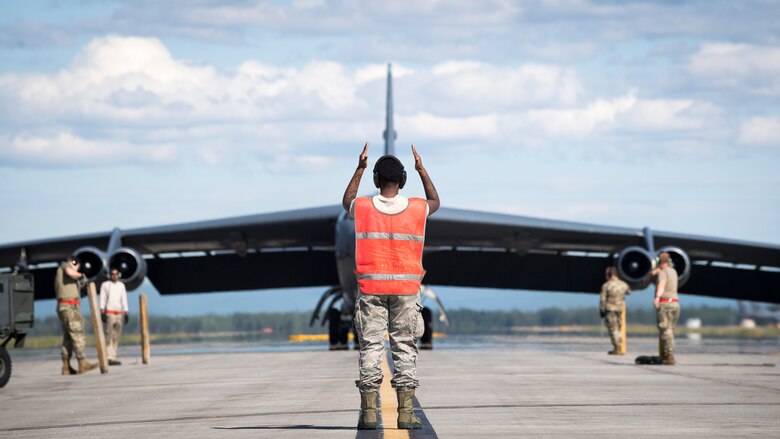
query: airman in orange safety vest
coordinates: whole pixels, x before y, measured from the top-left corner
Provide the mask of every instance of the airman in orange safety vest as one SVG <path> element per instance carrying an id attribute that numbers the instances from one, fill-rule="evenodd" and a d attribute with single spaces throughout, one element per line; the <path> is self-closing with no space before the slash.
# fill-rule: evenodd
<path id="1" fill-rule="evenodd" d="M 438 194 L 413 145 L 412 150 L 415 160 L 415 167 L 421 178 L 427 199 L 407 198 L 398 193 L 406 181 L 406 173 L 400 160 L 392 155 L 381 156 L 376 162 L 373 173 L 374 185 L 381 191 L 377 196 L 356 198 L 361 177 L 367 165 L 367 143 L 360 156 L 358 166 L 344 194 L 343 206 L 355 220 L 356 246 L 355 252 L 356 264 L 355 272 L 359 288 L 355 309 L 354 327 L 360 344 L 359 368 L 360 376 L 356 383 L 361 395 L 361 414 L 358 424 L 358 429 L 377 429 L 377 394 L 383 378 L 381 367 L 385 334 L 389 333 L 395 369 L 391 384 L 396 389 L 398 401 L 398 429 L 419 429 L 422 425 L 420 419 L 413 415 L 414 393 L 419 384 L 416 375 L 417 342 L 424 332 L 419 290 L 425 273 L 422 261 L 427 216 L 438 210 L 440 204 Z"/>

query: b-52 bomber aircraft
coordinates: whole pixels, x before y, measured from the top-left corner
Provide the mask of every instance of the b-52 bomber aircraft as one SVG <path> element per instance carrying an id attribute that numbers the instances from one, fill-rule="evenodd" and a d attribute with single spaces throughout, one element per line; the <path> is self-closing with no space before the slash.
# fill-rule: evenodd
<path id="1" fill-rule="evenodd" d="M 102 281 L 110 267 L 117 267 L 128 289 L 136 289 L 147 276 L 162 295 L 321 286 L 327 288 L 315 310 L 312 322 L 317 318 L 324 304 L 323 322 L 330 322 L 330 348 L 345 348 L 356 296 L 354 223 L 340 205 L 336 205 L 163 226 L 123 230 L 0 245 L 0 271 L 28 270 L 35 275 L 35 299 L 54 298 L 53 281 L 57 263 L 72 253 L 78 256 L 88 279 Z M 432 285 L 591 293 L 599 290 L 606 266 L 616 265 L 620 277 L 636 288 L 641 288 L 657 254 L 668 251 L 679 274 L 682 293 L 733 299 L 780 303 L 780 246 L 651 230 L 596 225 L 442 207 L 428 219 L 424 251 L 425 287 Z M 396 135 L 393 124 L 391 69 L 388 65 L 385 154 L 393 154 Z M 423 312 L 429 330 L 431 311 Z M 422 341 L 430 343 L 430 329 Z"/>

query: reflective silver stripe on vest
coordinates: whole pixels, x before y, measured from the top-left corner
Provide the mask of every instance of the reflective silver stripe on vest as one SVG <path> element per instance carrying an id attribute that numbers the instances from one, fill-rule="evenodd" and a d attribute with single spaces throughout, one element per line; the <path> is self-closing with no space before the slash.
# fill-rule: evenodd
<path id="1" fill-rule="evenodd" d="M 407 281 L 422 280 L 424 275 L 416 274 L 356 274 L 357 280 L 390 280 Z"/>
<path id="2" fill-rule="evenodd" d="M 424 236 L 415 235 L 409 234 L 404 234 L 388 232 L 365 232 L 361 233 L 356 233 L 356 239 L 373 239 L 396 240 L 403 240 L 420 242 L 424 242 Z"/>

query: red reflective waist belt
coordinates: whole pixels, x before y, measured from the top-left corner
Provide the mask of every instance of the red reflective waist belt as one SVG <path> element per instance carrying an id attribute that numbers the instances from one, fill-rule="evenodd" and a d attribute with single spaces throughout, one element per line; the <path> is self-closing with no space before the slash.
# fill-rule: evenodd
<path id="1" fill-rule="evenodd" d="M 105 311 L 107 314 L 118 315 L 122 315 L 123 313 L 123 311 L 114 311 L 109 310 Z"/>
<path id="2" fill-rule="evenodd" d="M 668 298 L 661 298 L 660 301 L 660 303 L 676 303 L 680 301 L 678 299 Z"/>
<path id="3" fill-rule="evenodd" d="M 71 299 L 67 300 L 58 300 L 58 304 L 64 304 L 79 305 L 80 303 L 80 301 L 75 299 Z"/>

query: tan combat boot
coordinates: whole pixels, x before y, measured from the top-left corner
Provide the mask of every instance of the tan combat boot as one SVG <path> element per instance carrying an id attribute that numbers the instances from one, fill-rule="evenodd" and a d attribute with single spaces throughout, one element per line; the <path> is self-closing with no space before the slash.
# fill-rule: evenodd
<path id="1" fill-rule="evenodd" d="M 94 369 L 98 367 L 98 363 L 90 363 L 85 359 L 79 359 L 78 362 L 78 374 L 82 374 Z"/>
<path id="2" fill-rule="evenodd" d="M 662 359 L 662 360 L 661 364 L 666 365 L 675 365 L 676 361 L 673 353 L 670 353 L 665 355 Z"/>
<path id="3" fill-rule="evenodd" d="M 77 371 L 73 368 L 70 365 L 69 360 L 64 360 L 63 358 L 62 375 L 76 375 Z"/>
<path id="4" fill-rule="evenodd" d="M 357 428 L 360 430 L 377 430 L 377 392 L 361 392 L 361 411 Z"/>
<path id="5" fill-rule="evenodd" d="M 421 429 L 422 425 L 421 420 L 413 414 L 414 389 L 397 392 L 398 408 L 397 429 L 406 429 L 410 430 L 415 429 Z"/>

